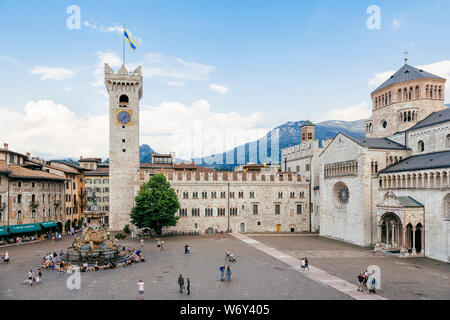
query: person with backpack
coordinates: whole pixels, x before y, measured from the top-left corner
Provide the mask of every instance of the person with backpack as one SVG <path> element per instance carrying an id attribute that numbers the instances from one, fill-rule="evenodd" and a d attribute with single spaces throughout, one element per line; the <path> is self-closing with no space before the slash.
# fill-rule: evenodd
<path id="1" fill-rule="evenodd" d="M 362 273 L 360 273 L 357 278 L 358 280 L 358 287 L 357 291 L 359 291 L 363 292 L 364 290 L 364 277 Z"/>

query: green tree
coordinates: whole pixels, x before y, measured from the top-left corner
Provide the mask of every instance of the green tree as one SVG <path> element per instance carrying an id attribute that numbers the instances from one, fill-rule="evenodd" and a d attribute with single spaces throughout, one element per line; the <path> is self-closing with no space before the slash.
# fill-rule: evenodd
<path id="1" fill-rule="evenodd" d="M 177 195 L 174 190 L 170 187 L 170 183 L 166 179 L 164 175 L 160 174 L 155 174 L 148 182 L 143 185 L 135 199 L 135 206 L 131 212 L 131 223 L 139 229 L 148 228 L 154 230 L 159 234 L 163 227 L 175 226 L 179 218 L 174 215 L 180 207 Z"/>

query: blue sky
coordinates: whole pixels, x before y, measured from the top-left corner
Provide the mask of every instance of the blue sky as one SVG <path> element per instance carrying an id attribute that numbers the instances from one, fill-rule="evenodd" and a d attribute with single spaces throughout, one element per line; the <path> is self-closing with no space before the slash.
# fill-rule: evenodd
<path id="1" fill-rule="evenodd" d="M 0 134 L 21 152 L 30 151 L 54 156 L 107 155 L 107 100 L 102 82 L 102 65 L 105 60 L 119 67 L 122 54 L 122 38 L 117 30 L 123 23 L 139 39 L 138 48 L 134 53 L 127 48 L 127 66 L 144 65 L 144 96 L 141 101 L 142 121 L 140 143 L 147 143 L 161 152 L 175 151 L 180 154 L 217 151 L 245 141 L 287 121 L 310 119 L 316 121 L 331 119 L 353 120 L 370 115 L 370 92 L 388 73 L 400 68 L 403 62 L 403 51 L 407 48 L 410 65 L 429 66 L 428 70 L 448 77 L 450 73 L 449 59 L 450 1 L 252 1 L 206 0 L 186 1 L 0 1 L 0 24 L 4 30 L 0 53 L 0 67 L 2 71 L 0 111 L 4 116 Z M 228 127 L 245 130 L 231 142 L 197 149 L 197 145 L 187 148 L 166 139 L 176 129 L 194 132 L 197 120 L 207 129 L 206 122 L 223 131 Z M 365 10 L 371 5 L 377 5 L 381 11 L 381 30 L 369 30 L 365 24 L 369 16 Z M 78 5 L 81 11 L 81 29 L 69 30 L 65 24 L 69 16 L 66 11 L 70 5 Z M 65 130 L 67 146 L 63 147 L 57 137 L 50 139 L 43 145 L 38 142 L 55 128 Z M 30 121 L 20 122 L 12 129 L 5 124 L 21 115 Z M 78 141 L 90 130 L 95 130 L 95 140 Z M 181 114 L 186 117 L 181 122 L 173 114 Z M 65 121 L 71 121 L 70 131 Z"/>

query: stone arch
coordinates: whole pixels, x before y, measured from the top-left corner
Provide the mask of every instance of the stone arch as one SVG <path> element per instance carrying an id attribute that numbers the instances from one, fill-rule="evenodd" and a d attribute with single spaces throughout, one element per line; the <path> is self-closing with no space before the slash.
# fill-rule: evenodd
<path id="1" fill-rule="evenodd" d="M 417 145 L 418 149 L 418 152 L 424 152 L 425 150 L 424 141 L 422 140 L 420 140 Z"/>
<path id="2" fill-rule="evenodd" d="M 245 231 L 245 224 L 243 221 L 240 225 L 239 230 L 239 232 L 244 233 Z"/>
<path id="3" fill-rule="evenodd" d="M 380 218 L 378 227 L 379 227 L 378 235 L 379 243 L 383 244 L 387 248 L 400 248 L 402 244 L 402 238 L 401 233 L 403 226 L 401 220 L 395 213 L 391 212 L 385 212 Z"/>

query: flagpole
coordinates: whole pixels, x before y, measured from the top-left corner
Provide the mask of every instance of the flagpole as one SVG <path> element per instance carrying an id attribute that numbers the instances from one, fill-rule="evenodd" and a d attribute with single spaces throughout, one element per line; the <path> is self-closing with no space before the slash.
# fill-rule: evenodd
<path id="1" fill-rule="evenodd" d="M 125 25 L 123 25 L 123 35 L 122 33 L 123 39 L 123 63 L 125 66 L 125 35 L 124 37 L 125 31 Z"/>

